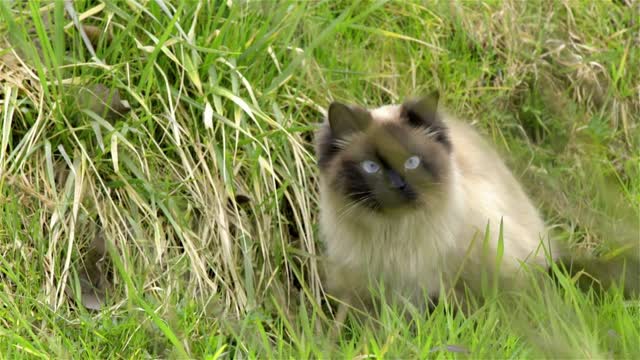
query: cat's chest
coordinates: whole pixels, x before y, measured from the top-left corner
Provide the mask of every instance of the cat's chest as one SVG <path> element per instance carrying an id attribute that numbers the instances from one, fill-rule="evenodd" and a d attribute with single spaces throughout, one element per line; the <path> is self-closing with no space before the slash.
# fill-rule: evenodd
<path id="1" fill-rule="evenodd" d="M 371 278 L 364 281 L 373 280 L 384 281 L 386 286 L 405 292 L 401 289 L 415 289 L 427 287 L 437 287 L 441 276 L 445 268 L 446 258 L 453 243 L 452 233 L 448 229 L 440 228 L 435 224 L 420 219 L 392 224 L 371 224 L 368 229 L 356 229 L 347 227 L 335 228 L 334 237 L 328 247 L 328 255 L 335 261 L 351 268 L 362 276 Z"/>

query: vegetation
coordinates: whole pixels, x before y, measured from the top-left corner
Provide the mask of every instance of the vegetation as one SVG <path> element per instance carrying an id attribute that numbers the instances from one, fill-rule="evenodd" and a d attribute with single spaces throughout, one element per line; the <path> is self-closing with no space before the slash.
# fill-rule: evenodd
<path id="1" fill-rule="evenodd" d="M 534 286 L 511 302 L 492 300 L 469 318 L 454 314 L 444 302 L 428 315 L 385 306 L 376 327 L 354 321 L 337 338 L 329 335 L 334 324 L 320 283 L 318 261 L 316 170 L 312 147 L 313 132 L 332 98 L 372 105 L 401 101 L 407 96 L 439 88 L 444 107 L 473 123 L 502 150 L 541 208 L 551 228 L 576 251 L 607 251 L 608 242 L 638 240 L 640 212 L 640 4 L 636 1 L 360 1 L 157 1 L 78 0 L 74 1 L 0 1 L 0 287 L 0 354 L 7 358 L 317 358 L 460 358 L 605 358 L 633 358 L 640 355 L 640 303 L 626 299 L 614 288 L 602 294 L 578 290 L 574 280 L 557 271 L 560 287 Z"/>

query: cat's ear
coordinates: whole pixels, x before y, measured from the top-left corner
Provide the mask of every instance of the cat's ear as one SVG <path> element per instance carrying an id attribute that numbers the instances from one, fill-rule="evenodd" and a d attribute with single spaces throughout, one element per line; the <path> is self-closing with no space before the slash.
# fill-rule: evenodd
<path id="1" fill-rule="evenodd" d="M 402 104 L 402 116 L 407 120 L 409 124 L 415 127 L 426 127 L 428 128 L 440 121 L 438 115 L 438 106 L 439 94 L 437 91 L 427 95 L 410 99 L 406 101 Z"/>
<path id="2" fill-rule="evenodd" d="M 334 136 L 338 138 L 341 138 L 358 131 L 364 131 L 369 125 L 372 119 L 370 113 L 365 109 L 361 107 L 353 105 L 346 105 L 338 102 L 334 102 L 330 104 L 328 111 L 328 117 L 329 125 Z"/>
<path id="3" fill-rule="evenodd" d="M 416 127 L 420 127 L 428 129 L 435 134 L 436 140 L 444 145 L 448 150 L 452 147 L 449 139 L 447 126 L 441 119 L 438 110 L 439 93 L 436 91 L 430 94 L 405 101 L 402 105 L 401 112 L 401 117 L 407 121 L 410 126 Z"/>

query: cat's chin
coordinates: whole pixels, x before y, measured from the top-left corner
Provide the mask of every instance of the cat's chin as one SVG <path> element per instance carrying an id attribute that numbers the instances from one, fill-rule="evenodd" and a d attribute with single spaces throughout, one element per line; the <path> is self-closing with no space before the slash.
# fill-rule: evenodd
<path id="1" fill-rule="evenodd" d="M 374 208 L 370 208 L 362 209 L 383 218 L 392 219 L 396 219 L 400 217 L 406 216 L 416 212 L 424 210 L 426 208 L 424 203 L 417 200 L 413 200 L 400 204 L 389 205 L 381 204 Z"/>
<path id="2" fill-rule="evenodd" d="M 381 208 L 378 211 L 379 215 L 390 217 L 396 218 L 394 217 L 402 217 L 419 211 L 425 207 L 416 202 L 411 202 L 413 203 L 406 204 L 402 206 L 391 207 Z"/>

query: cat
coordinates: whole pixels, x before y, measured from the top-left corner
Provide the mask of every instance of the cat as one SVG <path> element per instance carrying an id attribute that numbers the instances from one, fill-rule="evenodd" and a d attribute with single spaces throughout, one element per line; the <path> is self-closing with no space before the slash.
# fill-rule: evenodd
<path id="1" fill-rule="evenodd" d="M 372 306 L 371 285 L 382 284 L 389 299 L 404 299 L 419 307 L 429 306 L 429 299 L 439 298 L 441 289 L 461 294 L 464 288 L 479 289 L 481 270 L 498 271 L 500 275 L 515 276 L 523 262 L 546 267 L 558 254 L 556 246 L 548 241 L 544 223 L 538 210 L 500 157 L 473 128 L 438 109 L 438 95 L 434 94 L 410 99 L 398 105 L 388 105 L 372 109 L 335 102 L 330 104 L 326 118 L 316 135 L 316 151 L 319 174 L 320 213 L 319 226 L 325 257 L 324 277 L 327 292 L 346 304 L 366 309 Z M 495 267 L 501 257 L 500 268 Z"/>

